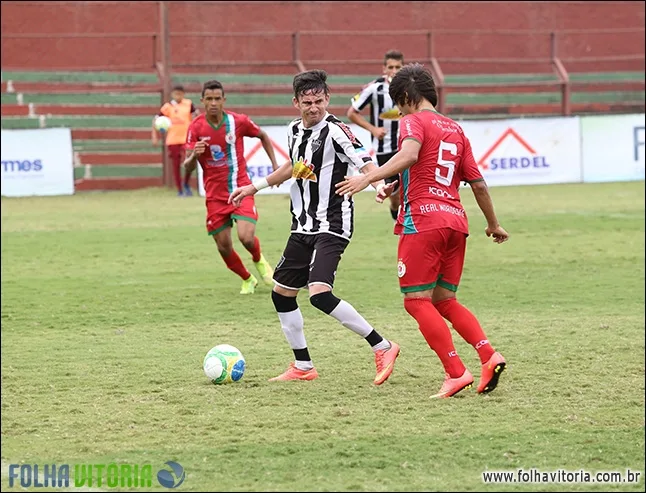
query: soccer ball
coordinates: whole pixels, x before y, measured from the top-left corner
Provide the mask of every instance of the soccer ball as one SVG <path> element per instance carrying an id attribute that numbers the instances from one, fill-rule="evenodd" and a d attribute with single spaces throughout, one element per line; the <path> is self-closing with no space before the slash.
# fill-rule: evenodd
<path id="1" fill-rule="evenodd" d="M 163 116 L 159 116 L 155 119 L 154 123 L 155 129 L 159 131 L 166 131 L 171 127 L 172 123 L 171 119 L 169 117 Z"/>
<path id="2" fill-rule="evenodd" d="M 241 352 L 233 346 L 226 344 L 214 346 L 206 355 L 203 362 L 203 369 L 206 376 L 215 384 L 220 384 L 239 381 L 244 374 L 246 362 Z"/>

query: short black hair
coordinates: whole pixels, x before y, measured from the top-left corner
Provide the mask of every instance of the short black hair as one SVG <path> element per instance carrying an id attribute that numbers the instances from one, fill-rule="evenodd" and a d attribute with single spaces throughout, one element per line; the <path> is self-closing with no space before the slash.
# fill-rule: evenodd
<path id="1" fill-rule="evenodd" d="M 219 89 L 221 90 L 223 95 L 224 95 L 224 89 L 222 85 L 219 81 L 215 80 L 209 80 L 203 84 L 202 93 L 201 93 L 203 98 L 204 97 L 206 90 L 214 90 Z"/>
<path id="2" fill-rule="evenodd" d="M 172 87 L 172 91 L 178 91 L 185 92 L 184 86 L 180 84 L 178 84 Z"/>
<path id="3" fill-rule="evenodd" d="M 404 61 L 404 56 L 402 52 L 397 50 L 390 50 L 384 54 L 384 65 L 388 64 L 387 63 L 387 60 L 392 59 L 397 60 L 402 62 L 403 65 Z"/>
<path id="4" fill-rule="evenodd" d="M 329 89 L 326 82 L 327 78 L 327 73 L 323 70 L 319 70 L 315 69 L 299 73 L 294 77 L 293 82 L 294 97 L 298 99 L 299 96 L 301 96 L 310 91 L 314 93 L 323 91 L 325 95 L 329 95 Z"/>
<path id="5" fill-rule="evenodd" d="M 423 98 L 427 99 L 433 106 L 437 106 L 437 92 L 434 80 L 430 72 L 422 65 L 418 63 L 413 63 L 405 66 L 395 75 L 390 83 L 389 90 L 389 94 L 391 98 L 396 105 L 401 106 L 407 103 L 414 106 L 420 103 Z"/>

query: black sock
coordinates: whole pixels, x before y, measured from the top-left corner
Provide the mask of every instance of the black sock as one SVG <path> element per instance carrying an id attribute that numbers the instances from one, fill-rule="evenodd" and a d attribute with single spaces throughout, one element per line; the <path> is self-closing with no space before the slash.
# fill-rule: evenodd
<path id="1" fill-rule="evenodd" d="M 371 347 L 373 347 L 382 342 L 383 340 L 382 336 L 374 330 L 364 338 L 369 343 Z"/>
<path id="2" fill-rule="evenodd" d="M 396 210 L 390 209 L 391 215 L 394 221 L 395 220 L 396 222 L 398 215 L 398 210 Z"/>
<path id="3" fill-rule="evenodd" d="M 309 352 L 307 348 L 303 348 L 305 349 L 293 349 L 294 357 L 295 355 L 295 360 L 299 361 L 303 361 L 307 362 L 311 361 L 311 356 L 310 358 Z"/>

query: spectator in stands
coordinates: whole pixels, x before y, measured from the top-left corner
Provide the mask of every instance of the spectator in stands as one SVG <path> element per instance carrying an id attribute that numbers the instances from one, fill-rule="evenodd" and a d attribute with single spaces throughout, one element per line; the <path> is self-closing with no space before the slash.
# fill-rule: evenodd
<path id="1" fill-rule="evenodd" d="M 191 100 L 185 97 L 185 91 L 183 85 L 177 85 L 172 88 L 170 102 L 164 104 L 156 116 L 166 116 L 171 119 L 172 124 L 168 131 L 165 139 L 165 143 L 168 153 L 169 158 L 172 163 L 174 177 L 178 192 L 178 196 L 191 196 L 190 179 L 193 171 L 185 171 L 183 183 L 181 177 L 181 168 L 185 155 L 184 144 L 185 146 L 189 126 L 193 118 L 197 116 L 198 112 Z M 152 141 L 153 145 L 158 145 L 161 134 L 154 128 L 154 118 L 153 120 Z"/>
<path id="2" fill-rule="evenodd" d="M 347 112 L 347 116 L 351 122 L 369 131 L 372 136 L 372 146 L 377 158 L 378 165 L 382 166 L 396 154 L 399 131 L 399 122 L 400 114 L 399 110 L 393 102 L 389 94 L 389 88 L 392 78 L 402 69 L 404 62 L 404 56 L 400 51 L 391 50 L 384 54 L 383 75 L 366 85 L 361 92 L 353 97 Z M 390 211 L 392 218 L 396 222 L 399 206 L 399 194 L 395 193 L 390 195 Z M 370 122 L 361 115 L 361 111 L 369 105 Z M 398 176 L 386 178 L 386 183 L 397 182 Z"/>

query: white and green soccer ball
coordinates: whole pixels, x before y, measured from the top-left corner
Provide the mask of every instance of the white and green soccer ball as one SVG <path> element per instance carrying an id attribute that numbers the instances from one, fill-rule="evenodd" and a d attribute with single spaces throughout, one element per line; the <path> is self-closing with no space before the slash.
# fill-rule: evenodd
<path id="1" fill-rule="evenodd" d="M 154 123 L 155 129 L 162 132 L 167 131 L 172 125 L 172 121 L 169 117 L 165 116 L 162 115 L 155 118 Z"/>
<path id="2" fill-rule="evenodd" d="M 233 382 L 237 382 L 243 377 L 246 363 L 242 354 L 236 347 L 226 344 L 214 346 L 206 355 L 203 362 L 203 369 L 206 376 L 215 384 L 220 384 Z"/>

